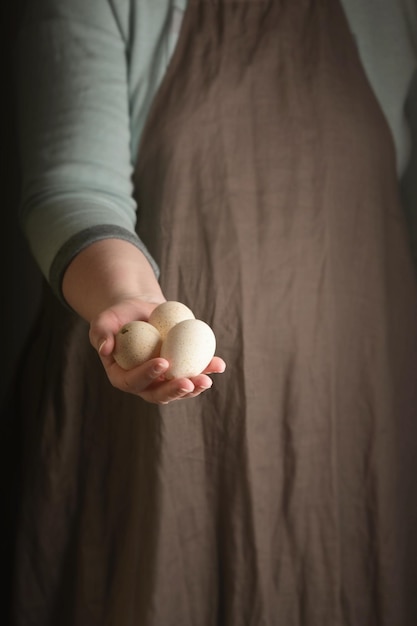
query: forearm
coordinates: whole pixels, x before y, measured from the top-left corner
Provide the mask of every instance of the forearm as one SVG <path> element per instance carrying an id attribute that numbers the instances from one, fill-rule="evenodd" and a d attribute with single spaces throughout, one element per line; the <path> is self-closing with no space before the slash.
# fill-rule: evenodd
<path id="1" fill-rule="evenodd" d="M 164 298 L 155 274 L 147 259 L 141 251 L 129 242 L 117 239 L 106 239 L 92 244 L 78 254 L 69 265 L 64 275 L 62 286 L 62 292 L 67 303 L 72 308 L 82 317 L 89 322 L 102 312 L 123 299 L 135 298 L 150 302 L 163 302 Z"/>

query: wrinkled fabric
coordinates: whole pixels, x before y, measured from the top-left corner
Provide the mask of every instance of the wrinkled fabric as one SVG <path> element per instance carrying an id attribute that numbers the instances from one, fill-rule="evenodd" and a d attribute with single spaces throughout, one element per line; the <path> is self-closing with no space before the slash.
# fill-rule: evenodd
<path id="1" fill-rule="evenodd" d="M 42 324 L 28 354 L 22 381 L 21 411 L 26 418 L 25 470 L 22 493 L 15 592 L 15 623 L 19 626 L 114 626 L 414 626 L 417 613 L 417 500 L 414 479 L 417 468 L 417 290 L 396 179 L 394 151 L 389 130 L 364 74 L 341 7 L 335 0 L 191 1 L 186 11 L 178 44 L 144 129 L 135 176 L 139 233 L 161 268 L 161 284 L 166 297 L 184 302 L 216 331 L 218 353 L 228 362 L 226 373 L 216 376 L 213 389 L 192 400 L 157 407 L 111 388 L 88 340 L 88 326 L 46 293 Z"/>

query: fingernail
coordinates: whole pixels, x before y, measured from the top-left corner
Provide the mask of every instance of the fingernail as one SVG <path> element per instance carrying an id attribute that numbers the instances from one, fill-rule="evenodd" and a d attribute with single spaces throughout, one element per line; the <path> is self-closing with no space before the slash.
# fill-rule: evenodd
<path id="1" fill-rule="evenodd" d="M 166 368 L 163 364 L 159 364 L 155 365 L 152 371 L 154 375 L 159 375 L 163 373 Z"/>
<path id="2" fill-rule="evenodd" d="M 104 339 L 99 345 L 98 349 L 98 353 L 101 354 L 101 352 L 107 340 L 108 339 Z"/>
<path id="3" fill-rule="evenodd" d="M 198 390 L 204 391 L 210 389 L 212 386 L 212 384 L 205 386 L 200 386 L 199 385 Z"/>

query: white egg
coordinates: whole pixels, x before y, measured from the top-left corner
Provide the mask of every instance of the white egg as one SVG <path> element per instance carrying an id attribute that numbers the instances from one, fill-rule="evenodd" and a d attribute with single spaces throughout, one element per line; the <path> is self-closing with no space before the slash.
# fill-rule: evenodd
<path id="1" fill-rule="evenodd" d="M 153 325 L 159 332 L 163 341 L 170 330 L 178 323 L 184 320 L 190 319 L 194 319 L 195 317 L 192 311 L 185 305 L 176 301 L 168 301 L 161 304 L 153 310 L 149 318 L 149 323 Z"/>
<path id="2" fill-rule="evenodd" d="M 208 324 L 198 319 L 189 319 L 178 323 L 171 329 L 162 344 L 160 356 L 168 360 L 169 364 L 169 368 L 166 377 L 169 378 L 192 377 L 202 373 L 210 362 L 214 355 L 216 347 L 216 341 L 214 333 Z"/>
<path id="3" fill-rule="evenodd" d="M 162 340 L 160 335 L 157 329 L 149 323 L 142 321 L 133 321 L 126 324 L 120 329 L 115 338 L 115 347 L 113 356 L 118 365 L 124 369 L 128 370 L 142 364 L 148 360 L 159 356 Z"/>

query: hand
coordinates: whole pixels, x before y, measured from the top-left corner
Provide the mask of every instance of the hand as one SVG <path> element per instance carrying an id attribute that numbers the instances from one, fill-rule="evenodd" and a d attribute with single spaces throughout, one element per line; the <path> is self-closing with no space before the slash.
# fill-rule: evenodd
<path id="1" fill-rule="evenodd" d="M 168 362 L 161 358 L 154 359 L 130 371 L 120 368 L 112 356 L 115 343 L 115 336 L 122 326 L 130 321 L 139 320 L 147 321 L 154 308 L 166 300 L 150 264 L 140 250 L 128 242 L 116 239 L 107 239 L 92 244 L 78 254 L 70 264 L 65 273 L 62 286 L 64 296 L 69 305 L 90 324 L 90 342 L 98 352 L 110 382 L 116 388 L 139 396 L 149 402 L 162 404 L 181 398 L 196 396 L 212 386 L 212 381 L 207 374 L 224 371 L 226 365 L 222 359 L 214 357 L 205 372 L 195 377 L 168 380 L 163 377 L 168 368 Z"/>
<path id="2" fill-rule="evenodd" d="M 159 404 L 166 404 L 175 400 L 195 397 L 212 386 L 212 381 L 208 374 L 224 372 L 225 364 L 221 358 L 215 356 L 203 373 L 191 378 L 182 378 L 170 380 L 165 379 L 164 375 L 169 366 L 168 360 L 161 358 L 155 358 L 129 371 L 123 369 L 117 364 L 112 356 L 115 343 L 114 337 L 122 326 L 129 321 L 136 320 L 148 321 L 150 315 L 154 308 L 164 301 L 163 297 L 157 295 L 152 302 L 137 298 L 124 299 L 112 305 L 90 323 L 90 341 L 97 350 L 110 382 L 115 387 L 121 390 L 138 396 L 149 402 Z"/>

